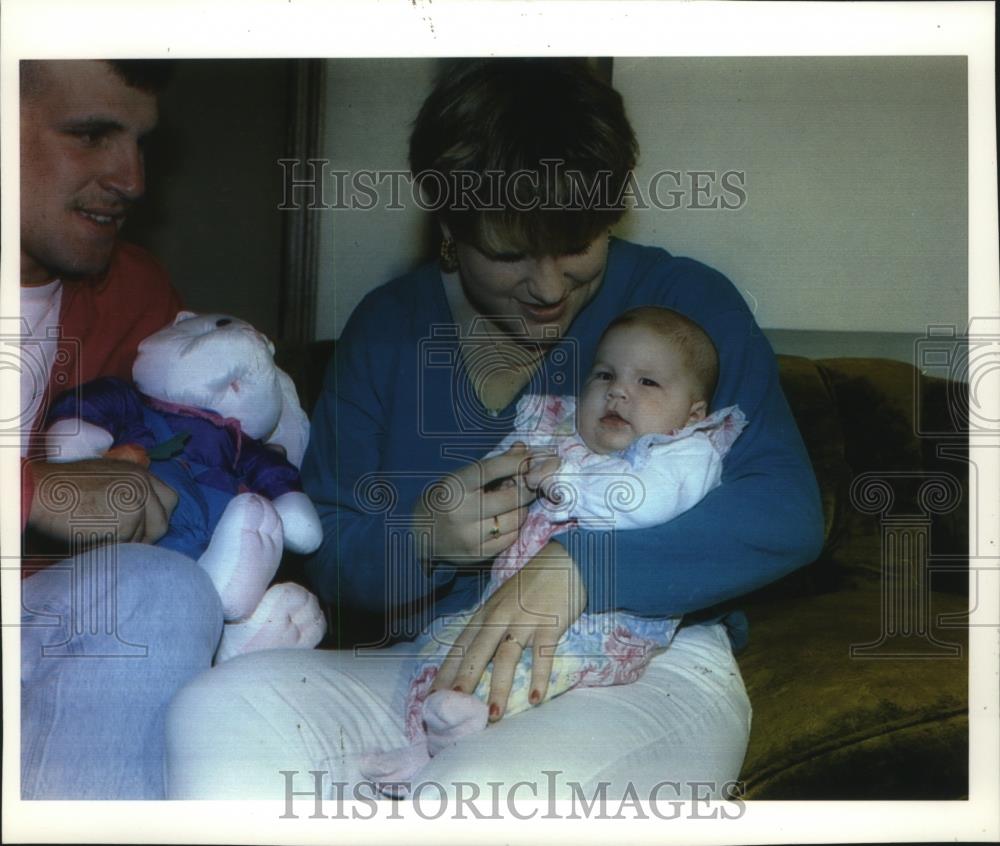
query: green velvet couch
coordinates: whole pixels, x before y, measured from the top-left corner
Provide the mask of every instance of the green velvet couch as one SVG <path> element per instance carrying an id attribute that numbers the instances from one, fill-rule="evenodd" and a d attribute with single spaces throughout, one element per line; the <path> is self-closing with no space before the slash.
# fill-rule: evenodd
<path id="1" fill-rule="evenodd" d="M 922 375 L 909 364 L 876 358 L 809 359 L 779 355 L 782 384 L 810 454 L 820 487 L 826 522 L 826 541 L 819 560 L 738 603 L 750 620 L 750 642 L 738 658 L 754 710 L 752 733 L 741 777 L 747 799 L 958 799 L 968 792 L 968 664 L 964 623 L 968 607 L 968 481 L 965 385 Z"/>
<path id="2" fill-rule="evenodd" d="M 745 611 L 750 623 L 750 641 L 737 658 L 754 708 L 752 735 L 741 776 L 746 799 L 959 799 L 968 795 L 968 665 L 964 621 L 968 606 L 967 440 L 964 425 L 965 385 L 922 375 L 909 364 L 878 358 L 811 359 L 779 355 L 781 381 L 811 457 L 822 494 L 827 539 L 818 560 L 732 605 Z M 295 378 L 305 407 L 312 408 L 333 343 L 279 350 L 279 361 Z M 278 579 L 302 579 L 296 563 L 285 561 Z M 347 646 L 329 638 L 326 647 Z"/>

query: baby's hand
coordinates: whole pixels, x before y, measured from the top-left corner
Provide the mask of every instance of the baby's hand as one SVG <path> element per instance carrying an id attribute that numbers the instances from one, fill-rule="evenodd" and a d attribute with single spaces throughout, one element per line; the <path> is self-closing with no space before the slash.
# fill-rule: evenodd
<path id="1" fill-rule="evenodd" d="M 550 491 L 555 482 L 555 476 L 561 465 L 561 459 L 557 456 L 550 453 L 537 452 L 531 455 L 526 461 L 527 469 L 525 476 L 525 481 L 529 489 L 536 491 L 540 490 L 545 496 L 549 497 Z"/>
<path id="2" fill-rule="evenodd" d="M 515 477 L 510 476 L 494 480 L 484 485 L 483 490 L 486 492 L 494 492 L 511 488 L 517 486 L 517 481 Z"/>

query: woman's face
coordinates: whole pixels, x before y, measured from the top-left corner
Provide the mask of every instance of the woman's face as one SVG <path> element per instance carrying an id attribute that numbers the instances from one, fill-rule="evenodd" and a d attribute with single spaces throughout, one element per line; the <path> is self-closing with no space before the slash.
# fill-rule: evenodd
<path id="1" fill-rule="evenodd" d="M 467 300 L 477 313 L 490 319 L 496 328 L 515 339 L 546 340 L 563 337 L 577 315 L 597 292 L 603 280 L 608 251 L 608 236 L 603 233 L 570 254 L 542 257 L 535 257 L 511 252 L 488 254 L 470 244 L 457 241 L 460 280 Z"/>

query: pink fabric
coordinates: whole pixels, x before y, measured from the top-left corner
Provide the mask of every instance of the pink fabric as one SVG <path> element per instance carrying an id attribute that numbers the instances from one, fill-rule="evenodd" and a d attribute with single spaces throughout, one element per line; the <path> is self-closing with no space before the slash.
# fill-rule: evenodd
<path id="1" fill-rule="evenodd" d="M 404 708 L 404 728 L 411 745 L 366 756 L 361 768 L 365 776 L 386 785 L 384 792 L 403 796 L 405 788 L 387 783 L 409 781 L 435 754 L 461 737 L 486 727 L 488 712 L 485 702 L 485 676 L 474 694 L 446 691 L 430 692 L 446 650 L 436 638 L 426 632 L 415 642 L 421 654 L 410 680 Z M 583 615 L 564 635 L 545 699 L 581 685 L 590 687 L 629 684 L 640 678 L 654 655 L 670 643 L 679 619 L 646 619 L 623 613 Z M 530 396 L 522 399 L 512 437 L 550 450 L 585 478 L 588 466 L 601 465 L 608 457 L 591 452 L 576 432 L 574 398 Z M 576 524 L 574 519 L 561 519 L 541 498 L 533 504 L 514 544 L 495 559 L 490 583 L 483 595 L 484 600 L 540 553 L 553 536 Z M 745 418 L 737 408 L 726 408 L 677 432 L 641 436 L 620 456 L 633 470 L 647 464 L 653 454 L 651 448 L 694 436 L 707 437 L 720 456 L 726 453 L 745 425 Z M 528 651 L 516 669 L 512 691 L 521 691 L 527 686 L 533 655 Z M 526 702 L 519 705 L 508 701 L 507 716 L 529 706 Z M 667 458 L 661 452 L 656 460 Z"/>

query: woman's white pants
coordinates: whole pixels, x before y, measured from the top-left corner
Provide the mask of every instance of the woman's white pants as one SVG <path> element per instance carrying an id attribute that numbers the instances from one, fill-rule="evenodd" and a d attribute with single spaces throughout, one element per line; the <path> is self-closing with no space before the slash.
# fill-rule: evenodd
<path id="1" fill-rule="evenodd" d="M 595 795 L 606 782 L 608 798 L 631 796 L 646 800 L 654 790 L 658 799 L 720 797 L 738 777 L 750 732 L 751 707 L 722 624 L 682 627 L 670 647 L 651 662 L 641 680 L 630 685 L 574 689 L 531 710 L 504 719 L 444 750 L 420 773 L 419 782 L 434 782 L 437 791 L 482 791 L 519 789 L 519 797 L 545 799 Z M 363 754 L 406 745 L 401 717 L 394 706 L 407 649 L 401 644 L 389 649 L 359 653 L 349 651 L 268 651 L 238 657 L 202 674 L 181 691 L 172 704 L 167 721 L 167 796 L 176 799 L 286 799 L 290 792 L 311 791 L 320 778 L 328 798 L 351 794 L 352 786 L 362 782 L 358 761 Z"/>

